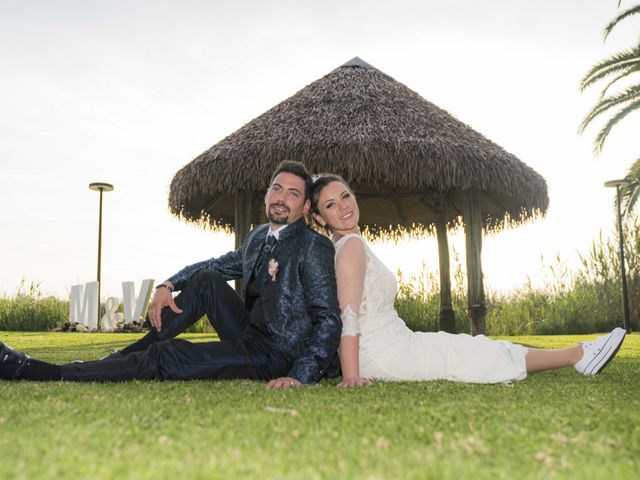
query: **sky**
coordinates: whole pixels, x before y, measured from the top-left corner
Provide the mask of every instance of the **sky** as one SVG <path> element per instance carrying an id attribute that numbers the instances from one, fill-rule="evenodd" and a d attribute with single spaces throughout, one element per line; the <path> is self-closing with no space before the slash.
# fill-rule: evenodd
<path id="1" fill-rule="evenodd" d="M 0 295 L 14 295 L 21 280 L 38 283 L 44 295 L 68 296 L 72 285 L 96 280 L 98 193 L 87 188 L 94 181 L 112 182 L 115 191 L 103 194 L 102 296 L 122 296 L 121 282 L 151 278 L 160 282 L 187 265 L 232 250 L 234 238 L 179 221 L 168 212 L 168 188 L 174 174 L 192 159 L 262 113 L 357 55 L 511 152 L 547 179 L 550 205 L 546 218 L 484 238 L 482 258 L 486 289 L 505 293 L 531 280 L 535 287 L 544 285 L 544 264 L 553 264 L 557 255 L 572 269 L 602 230 L 604 237 L 614 235 L 613 191 L 602 186 L 606 180 L 621 178 L 637 155 L 637 112 L 613 131 L 601 156 L 594 157 L 591 144 L 598 125 L 577 136 L 578 124 L 596 101 L 599 89 L 579 93 L 579 80 L 595 62 L 638 41 L 638 20 L 629 18 L 603 43 L 602 28 L 617 12 L 617 0 L 466 0 L 322 1 L 196 1 L 0 0 L 0 247 Z M 375 245 L 374 250 L 393 271 L 402 270 L 405 277 L 425 270 L 437 272 L 437 247 L 433 238 L 415 242 Z M 450 245 L 464 259 L 464 236 L 453 233 Z"/>

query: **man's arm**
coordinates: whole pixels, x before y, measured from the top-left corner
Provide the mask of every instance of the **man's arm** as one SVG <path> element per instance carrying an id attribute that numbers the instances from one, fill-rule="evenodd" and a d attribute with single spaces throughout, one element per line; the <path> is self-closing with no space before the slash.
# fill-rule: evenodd
<path id="1" fill-rule="evenodd" d="M 315 237 L 314 241 L 310 244 L 301 273 L 307 311 L 311 317 L 313 327 L 310 336 L 305 342 L 305 347 L 302 353 L 294 362 L 287 376 L 306 384 L 315 383 L 323 376 L 335 355 L 339 344 L 341 332 L 341 323 L 337 295 L 334 265 L 334 250 L 332 245 L 326 237 Z"/>
<path id="2" fill-rule="evenodd" d="M 226 280 L 230 280 L 242 278 L 242 263 L 244 243 L 238 250 L 229 252 L 223 256 L 210 259 L 187 266 L 166 280 L 173 285 L 174 290 L 179 291 L 183 288 L 192 276 L 201 270 L 206 269 L 213 270 L 220 274 Z"/>
<path id="3" fill-rule="evenodd" d="M 172 292 L 181 290 L 187 283 L 191 277 L 199 271 L 205 269 L 215 270 L 226 280 L 236 279 L 242 277 L 242 263 L 244 243 L 238 250 L 230 252 L 220 257 L 210 259 L 188 266 L 184 268 L 164 282 L 157 288 L 149 305 L 148 314 L 149 320 L 151 324 L 158 332 L 161 331 L 161 313 L 163 308 L 168 307 L 175 313 L 182 313 L 182 311 L 176 304 L 173 297 Z"/>

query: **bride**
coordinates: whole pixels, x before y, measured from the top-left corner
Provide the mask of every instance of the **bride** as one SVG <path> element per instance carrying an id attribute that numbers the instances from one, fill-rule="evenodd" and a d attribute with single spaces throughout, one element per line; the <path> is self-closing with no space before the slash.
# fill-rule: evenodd
<path id="1" fill-rule="evenodd" d="M 358 205 L 354 193 L 340 176 L 328 174 L 317 177 L 311 190 L 312 212 L 315 221 L 330 231 L 336 252 L 336 276 L 343 327 L 339 351 L 343 379 L 337 387 L 352 387 L 372 384 L 370 379 L 403 381 L 444 379 L 454 381 L 476 383 L 496 383 L 525 379 L 528 373 L 571 366 L 584 375 L 594 375 L 601 372 L 618 351 L 625 337 L 625 330 L 617 327 L 609 334 L 573 347 L 554 350 L 529 348 L 506 341 L 492 340 L 482 335 L 474 336 L 441 332 L 412 332 L 394 310 L 394 302 L 397 290 L 395 277 L 370 250 L 360 233 Z"/>

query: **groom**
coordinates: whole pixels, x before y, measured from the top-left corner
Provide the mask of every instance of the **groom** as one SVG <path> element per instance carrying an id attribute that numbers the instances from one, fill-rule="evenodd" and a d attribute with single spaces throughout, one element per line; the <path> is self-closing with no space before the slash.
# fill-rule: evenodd
<path id="1" fill-rule="evenodd" d="M 55 366 L 34 360 L 1 344 L 2 349 L 9 349 L 0 361 L 1 377 L 47 380 L 60 379 L 74 381 L 119 381 L 135 379 L 227 379 L 240 378 L 269 380 L 267 388 L 289 388 L 314 383 L 328 374 L 337 375 L 337 349 L 342 331 L 334 271 L 334 249 L 329 239 L 311 230 L 302 217 L 310 208 L 309 191 L 313 180 L 304 165 L 293 161 L 283 161 L 273 175 L 264 201 L 269 223 L 254 228 L 238 250 L 186 267 L 158 286 L 150 307 L 150 321 L 154 328 L 140 340 L 100 361 Z M 220 338 L 220 342 L 194 343 L 174 338 L 198 320 L 205 313 Z M 246 294 L 244 302 L 226 281 L 242 278 Z M 173 300 L 173 290 L 182 292 Z"/>

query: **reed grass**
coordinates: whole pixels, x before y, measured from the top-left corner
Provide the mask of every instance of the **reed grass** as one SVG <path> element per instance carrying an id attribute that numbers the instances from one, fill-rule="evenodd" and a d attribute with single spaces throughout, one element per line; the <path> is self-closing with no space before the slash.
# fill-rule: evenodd
<path id="1" fill-rule="evenodd" d="M 486 320 L 487 332 L 492 335 L 530 335 L 591 333 L 606 331 L 622 323 L 623 314 L 620 287 L 618 245 L 616 237 L 603 238 L 602 232 L 586 253 L 580 255 L 580 267 L 573 272 L 558 255 L 548 263 L 542 257 L 541 266 L 544 285 L 535 289 L 530 282 L 506 294 L 499 294 L 490 290 L 486 292 L 487 316 Z M 69 302 L 51 297 L 43 297 L 38 283 L 22 280 L 14 297 L 0 297 L 0 330 L 45 331 L 62 325 L 69 317 Z M 438 331 L 439 303 L 439 287 L 438 272 L 423 263 L 420 273 L 408 277 L 398 270 L 399 290 L 396 305 L 399 314 L 413 330 Z M 625 225 L 625 252 L 632 330 L 640 329 L 640 225 L 637 217 L 627 217 Z M 466 293 L 466 273 L 458 252 L 454 248 L 452 254 L 452 302 L 456 317 L 457 332 L 469 332 Z M 204 316 L 189 329 L 188 333 L 212 333 L 213 330 Z"/>
<path id="2" fill-rule="evenodd" d="M 506 294 L 499 294 L 490 290 L 486 292 L 487 316 L 486 320 L 487 332 L 492 335 L 532 335 L 592 333 L 606 331 L 623 324 L 623 312 L 620 282 L 620 264 L 618 242 L 615 237 L 604 238 L 601 232 L 587 252 L 580 255 L 580 267 L 574 271 L 557 255 L 549 264 L 541 257 L 541 267 L 544 280 L 543 286 L 535 289 L 530 282 Z M 401 271 L 397 272 L 400 285 L 396 308 L 409 327 L 415 330 L 432 331 L 438 330 L 439 303 L 439 286 L 438 273 L 424 264 L 419 274 L 405 277 Z M 636 215 L 625 219 L 625 253 L 631 324 L 632 330 L 640 330 L 640 224 Z M 469 332 L 466 297 L 466 275 L 459 255 L 454 249 L 452 257 L 452 302 L 456 317 L 456 328 L 458 332 Z"/>
<path id="3" fill-rule="evenodd" d="M 16 294 L 12 297 L 4 296 L 0 298 L 0 330 L 19 331 L 44 331 L 51 330 L 63 323 L 69 317 L 69 300 L 61 300 L 51 296 L 44 297 L 40 289 L 40 283 L 32 282 L 28 283 L 24 278 L 18 286 Z"/>

